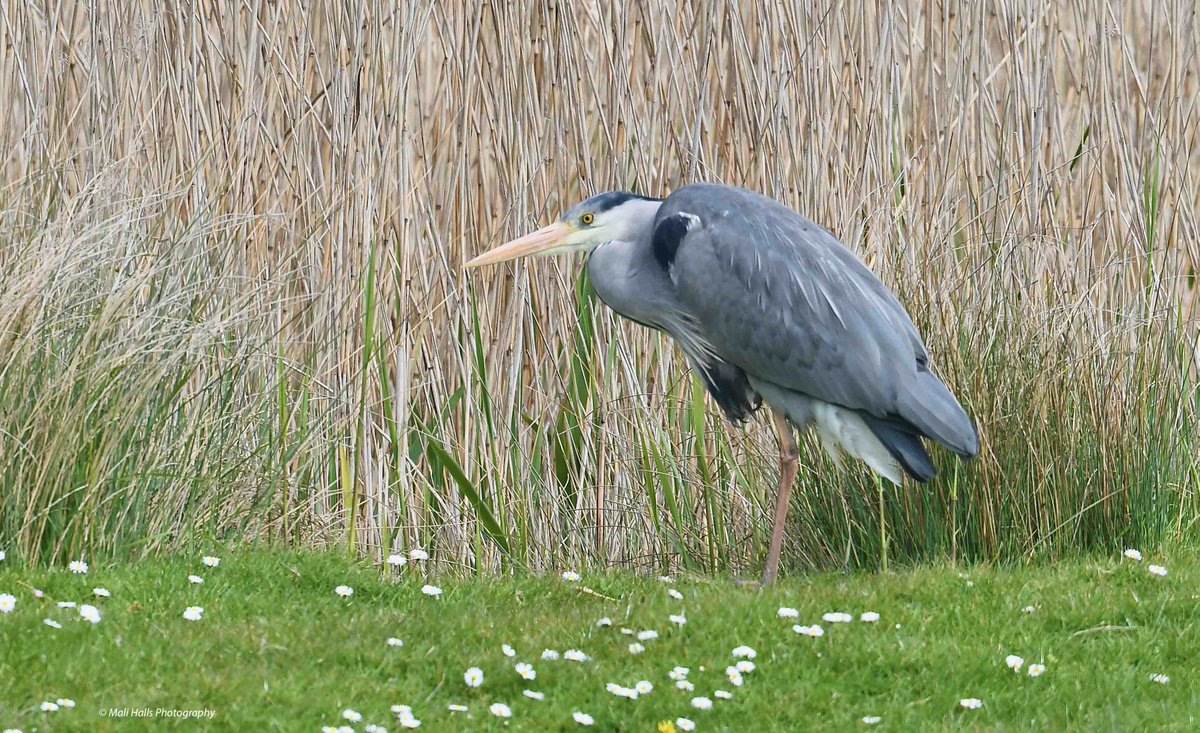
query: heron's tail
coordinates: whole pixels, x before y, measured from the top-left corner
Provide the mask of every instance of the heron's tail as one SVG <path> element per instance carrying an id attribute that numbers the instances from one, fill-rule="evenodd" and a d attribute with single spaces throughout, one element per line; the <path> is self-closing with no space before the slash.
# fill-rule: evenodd
<path id="1" fill-rule="evenodd" d="M 946 386 L 932 372 L 918 371 L 916 380 L 899 395 L 898 406 L 900 415 L 921 433 L 962 457 L 970 459 L 979 453 L 979 440 L 976 426 Z"/>
<path id="2" fill-rule="evenodd" d="M 888 452 L 900 465 L 907 474 L 918 481 L 924 483 L 934 478 L 937 472 L 918 435 L 899 428 L 895 425 L 866 414 L 859 413 L 862 420 Z"/>

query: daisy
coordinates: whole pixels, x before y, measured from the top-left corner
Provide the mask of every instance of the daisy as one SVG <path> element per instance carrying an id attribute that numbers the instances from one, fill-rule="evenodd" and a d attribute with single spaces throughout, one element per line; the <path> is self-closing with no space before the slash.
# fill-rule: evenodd
<path id="1" fill-rule="evenodd" d="M 61 601 L 56 604 L 60 608 L 77 608 L 77 603 L 70 601 Z"/>
<path id="2" fill-rule="evenodd" d="M 594 721 L 593 717 L 588 714 L 578 711 L 574 711 L 572 715 L 575 722 L 583 726 L 589 726 L 593 725 Z"/>
<path id="3" fill-rule="evenodd" d="M 741 687 L 744 683 L 744 679 L 742 675 L 735 669 L 733 674 L 728 674 L 727 677 L 729 682 L 736 687 Z"/>
<path id="4" fill-rule="evenodd" d="M 822 627 L 818 625 L 809 626 L 797 625 L 793 625 L 793 631 L 799 634 L 816 638 L 824 636 L 824 631 Z"/>
<path id="5" fill-rule="evenodd" d="M 107 598 L 111 597 L 110 591 L 104 588 L 98 588 L 93 589 L 94 596 Z"/>
<path id="6" fill-rule="evenodd" d="M 77 705 L 73 699 L 62 698 L 58 698 L 56 702 L 60 706 L 64 708 L 73 708 Z"/>
<path id="7" fill-rule="evenodd" d="M 1164 674 L 1156 673 L 1149 676 L 1150 680 L 1159 684 L 1165 685 L 1170 683 L 1170 677 Z"/>
<path id="8" fill-rule="evenodd" d="M 675 600 L 682 601 L 684 598 L 683 594 L 674 588 L 671 588 L 667 590 L 668 595 Z"/>
<path id="9" fill-rule="evenodd" d="M 98 624 L 101 619 L 101 614 L 96 607 L 86 604 L 79 605 L 79 615 L 85 620 L 93 624 Z"/>
<path id="10" fill-rule="evenodd" d="M 464 680 L 468 687 L 478 688 L 484 683 L 484 673 L 479 667 L 471 667 L 464 673 Z"/>
<path id="11" fill-rule="evenodd" d="M 71 561 L 68 566 L 70 572 L 77 574 L 86 574 L 90 568 L 86 562 L 79 560 Z"/>
<path id="12" fill-rule="evenodd" d="M 202 559 L 202 563 L 207 566 L 212 568 L 218 567 L 220 563 L 220 558 L 213 556 L 204 556 Z"/>
<path id="13" fill-rule="evenodd" d="M 685 625 L 687 621 L 685 614 L 673 614 L 669 616 L 669 621 L 674 624 L 681 626 Z"/>
<path id="14" fill-rule="evenodd" d="M 468 712 L 469 710 L 468 706 L 463 705 L 459 704 L 449 704 L 447 707 L 449 711 L 454 712 Z"/>
<path id="15" fill-rule="evenodd" d="M 977 698 L 966 698 L 960 700 L 960 706 L 965 709 L 973 710 L 982 708 L 984 705 L 983 701 Z"/>
<path id="16" fill-rule="evenodd" d="M 551 649 L 544 649 L 541 655 L 541 659 L 545 661 L 554 661 L 560 659 L 560 655 L 558 651 Z"/>
<path id="17" fill-rule="evenodd" d="M 658 632 L 654 630 L 644 630 L 639 632 L 638 632 L 636 636 L 639 641 L 643 641 L 654 640 L 658 638 Z"/>
<path id="18" fill-rule="evenodd" d="M 797 618 L 800 616 L 798 609 L 787 607 L 782 607 L 778 609 L 777 615 L 781 618 Z"/>
<path id="19" fill-rule="evenodd" d="M 1034 606 L 1027 606 L 1022 609 L 1022 613 L 1030 614 L 1034 613 L 1036 609 L 1035 608 Z"/>
<path id="20" fill-rule="evenodd" d="M 62 624 L 52 619 L 46 618 L 44 620 L 44 624 L 52 628 L 57 629 L 62 629 Z"/>
<path id="21" fill-rule="evenodd" d="M 643 680 L 636 683 L 634 689 L 641 695 L 647 694 L 653 691 L 653 684 L 646 680 Z"/>
<path id="22" fill-rule="evenodd" d="M 388 565 L 399 567 L 406 565 L 408 561 L 402 554 L 393 553 L 388 555 L 385 561 Z"/>
<path id="23" fill-rule="evenodd" d="M 831 612 L 823 615 L 823 620 L 829 623 L 850 623 L 853 619 L 851 615 L 843 612 Z"/>
<path id="24" fill-rule="evenodd" d="M 195 575 L 189 575 L 188 578 L 189 582 L 193 584 L 202 584 L 205 582 L 203 578 L 199 576 Z"/>
<path id="25" fill-rule="evenodd" d="M 1126 558 L 1139 562 L 1143 561 L 1143 556 L 1141 552 L 1136 549 L 1130 548 L 1124 550 L 1123 555 Z"/>
<path id="26" fill-rule="evenodd" d="M 40 708 L 43 712 L 54 712 L 59 710 L 59 704 L 49 701 L 45 701 L 41 703 Z"/>
<path id="27" fill-rule="evenodd" d="M 349 709 L 342 710 L 342 717 L 347 721 L 356 723 L 362 721 L 362 715 L 356 711 Z"/>
<path id="28" fill-rule="evenodd" d="M 667 674 L 673 680 L 680 680 L 685 679 L 690 672 L 689 668 L 677 666 Z"/>
<path id="29" fill-rule="evenodd" d="M 9 614 L 15 609 L 15 596 L 5 593 L 0 595 L 0 613 Z"/>
<path id="30" fill-rule="evenodd" d="M 391 711 L 398 716 L 412 716 L 412 708 L 407 705 L 397 704 L 390 707 Z"/>
<path id="31" fill-rule="evenodd" d="M 424 561 L 429 559 L 430 557 L 429 553 L 422 549 L 418 548 L 410 551 L 409 554 L 409 559 L 415 561 Z"/>
<path id="32" fill-rule="evenodd" d="M 867 725 L 878 725 L 881 721 L 881 717 L 877 716 L 866 716 L 862 718 L 862 722 Z"/>
<path id="33" fill-rule="evenodd" d="M 1168 573 L 1167 569 L 1164 566 L 1151 564 L 1147 568 L 1150 573 L 1161 577 L 1165 577 Z"/>
<path id="34" fill-rule="evenodd" d="M 440 596 L 443 592 L 441 588 L 436 586 L 427 584 L 422 587 L 421 592 L 427 596 L 436 597 Z"/>
<path id="35" fill-rule="evenodd" d="M 754 659 L 757 655 L 756 651 L 752 648 L 748 646 L 738 646 L 732 650 L 732 656 L 739 658 Z"/>
<path id="36" fill-rule="evenodd" d="M 523 663 L 517 663 L 514 668 L 517 673 L 525 680 L 531 680 L 536 679 L 536 672 L 531 664 L 521 662 Z"/>
<path id="37" fill-rule="evenodd" d="M 870 611 L 860 614 L 860 621 L 867 623 L 874 623 L 879 622 L 880 616 L 877 612 Z"/>
<path id="38" fill-rule="evenodd" d="M 404 643 L 401 639 L 394 637 L 390 637 L 385 641 L 389 647 L 398 648 L 403 647 Z"/>
<path id="39" fill-rule="evenodd" d="M 757 668 L 754 662 L 747 660 L 738 661 L 735 666 L 740 673 L 747 674 L 754 671 Z"/>
<path id="40" fill-rule="evenodd" d="M 689 719 L 680 717 L 676 719 L 675 723 L 679 730 L 687 732 L 695 731 L 695 723 Z"/>
<path id="41" fill-rule="evenodd" d="M 376 724 L 367 724 L 364 728 L 365 733 L 387 733 L 387 729 L 383 727 Z"/>
<path id="42" fill-rule="evenodd" d="M 413 729 L 419 728 L 422 725 L 420 720 L 410 715 L 405 716 L 401 716 L 398 721 L 399 725 L 404 728 Z"/>
<path id="43" fill-rule="evenodd" d="M 713 706 L 712 700 L 706 697 L 696 697 L 691 700 L 691 706 L 697 709 L 706 711 L 711 709 Z"/>
<path id="44" fill-rule="evenodd" d="M 6 559 L 6 555 L 5 551 L 1 550 L 0 551 L 0 561 L 4 561 Z"/>
<path id="45" fill-rule="evenodd" d="M 1028 666 L 1028 675 L 1031 677 L 1037 677 L 1042 675 L 1045 671 L 1046 667 L 1042 664 L 1035 663 Z"/>
<path id="46" fill-rule="evenodd" d="M 354 592 L 353 588 L 346 585 L 340 585 L 335 588 L 335 593 L 340 596 L 344 598 L 352 596 Z"/>
<path id="47" fill-rule="evenodd" d="M 489 706 L 489 710 L 494 716 L 502 718 L 510 718 L 512 714 L 511 708 L 505 704 L 501 703 L 494 703 Z"/>
<path id="48" fill-rule="evenodd" d="M 596 621 L 596 627 L 612 627 L 613 623 L 610 617 L 603 617 Z"/>
<path id="49" fill-rule="evenodd" d="M 693 683 L 686 679 L 681 679 L 675 682 L 676 689 L 683 691 L 690 692 L 694 691 L 695 687 Z"/>
<path id="50" fill-rule="evenodd" d="M 592 659 L 582 651 L 573 649 L 570 649 L 563 653 L 564 660 L 579 662 L 588 662 Z"/>
<path id="51" fill-rule="evenodd" d="M 637 642 L 633 642 L 628 645 L 628 649 L 629 653 L 635 655 L 640 654 L 644 652 L 645 648 L 642 644 Z"/>
<path id="52" fill-rule="evenodd" d="M 576 582 L 580 580 L 581 576 L 577 572 L 571 571 L 564 571 L 561 575 L 562 579 L 569 582 Z"/>
<path id="53" fill-rule="evenodd" d="M 538 701 L 543 701 L 545 697 L 544 693 L 539 691 L 528 690 L 524 690 L 523 695 L 528 698 Z"/>
<path id="54" fill-rule="evenodd" d="M 1023 658 L 1015 655 L 1008 655 L 1005 659 L 1005 665 L 1015 672 L 1019 672 L 1024 664 Z"/>
<path id="55" fill-rule="evenodd" d="M 502 653 L 507 657 L 511 658 L 516 656 L 516 653 L 513 647 L 506 643 L 501 646 Z"/>
<path id="56" fill-rule="evenodd" d="M 732 699 L 733 695 L 730 691 L 719 689 L 714 692 L 714 697 L 720 699 L 727 700 Z"/>
<path id="57" fill-rule="evenodd" d="M 203 607 L 191 606 L 186 608 L 183 614 L 183 618 L 190 621 L 198 621 L 202 619 L 203 611 Z"/>

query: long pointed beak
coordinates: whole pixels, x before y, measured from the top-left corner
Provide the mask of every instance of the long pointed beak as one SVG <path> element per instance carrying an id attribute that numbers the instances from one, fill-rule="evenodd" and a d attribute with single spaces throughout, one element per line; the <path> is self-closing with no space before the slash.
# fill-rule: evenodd
<path id="1" fill-rule="evenodd" d="M 526 256 L 547 253 L 560 245 L 571 231 L 570 226 L 562 222 L 557 222 L 481 254 L 466 263 L 466 268 L 471 268 L 498 263 Z"/>

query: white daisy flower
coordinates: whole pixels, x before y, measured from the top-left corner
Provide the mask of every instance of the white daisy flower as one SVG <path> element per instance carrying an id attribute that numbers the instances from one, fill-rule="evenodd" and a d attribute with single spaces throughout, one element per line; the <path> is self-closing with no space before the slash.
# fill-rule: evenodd
<path id="1" fill-rule="evenodd" d="M 557 650 L 549 649 L 544 649 L 541 655 L 541 659 L 545 661 L 555 661 L 560 659 L 560 654 Z"/>
<path id="2" fill-rule="evenodd" d="M 689 732 L 695 731 L 696 727 L 694 721 L 681 717 L 676 719 L 675 723 L 679 730 Z"/>
<path id="3" fill-rule="evenodd" d="M 960 700 L 960 706 L 964 709 L 974 710 L 982 708 L 984 705 L 983 701 L 977 698 L 965 698 Z"/>
<path id="4" fill-rule="evenodd" d="M 592 716 L 588 714 L 579 711 L 575 711 L 572 715 L 575 722 L 583 726 L 590 726 L 594 724 L 594 720 Z"/>
<path id="5" fill-rule="evenodd" d="M 0 561 L 4 561 L 6 558 L 6 552 L 2 550 L 0 550 Z"/>
<path id="6" fill-rule="evenodd" d="M 501 645 L 501 649 L 504 656 L 511 658 L 516 656 L 515 648 L 506 643 Z"/>
<path id="7" fill-rule="evenodd" d="M 693 683 L 686 679 L 681 679 L 676 681 L 675 685 L 676 689 L 683 691 L 690 692 L 694 691 L 695 687 Z"/>
<path id="8" fill-rule="evenodd" d="M 32 592 L 35 598 L 40 599 L 44 597 L 44 591 L 34 588 Z"/>
<path id="9" fill-rule="evenodd" d="M 714 697 L 724 700 L 728 700 L 733 698 L 733 694 L 731 692 L 721 689 L 719 689 L 714 692 Z"/>
<path id="10" fill-rule="evenodd" d="M 587 662 L 591 661 L 591 657 L 579 650 L 574 649 L 570 649 L 563 653 L 563 658 L 569 661 L 582 662 Z"/>
<path id="11" fill-rule="evenodd" d="M 387 646 L 395 648 L 399 648 L 405 646 L 402 640 L 396 637 L 390 637 L 386 639 Z"/>
<path id="12" fill-rule="evenodd" d="M 624 635 L 633 635 L 634 633 L 632 629 L 621 627 L 620 629 L 620 633 Z"/>
<path id="13" fill-rule="evenodd" d="M 1027 606 L 1022 609 L 1022 613 L 1030 614 L 1034 613 L 1036 610 L 1034 606 Z"/>
<path id="14" fill-rule="evenodd" d="M 385 562 L 389 565 L 397 567 L 401 567 L 407 564 L 407 559 L 402 554 L 394 553 L 388 555 Z"/>
<path id="15" fill-rule="evenodd" d="M 1024 659 L 1016 655 L 1009 655 L 1005 657 L 1005 665 L 1015 672 L 1019 672 L 1024 664 Z"/>
<path id="16" fill-rule="evenodd" d="M 624 697 L 631 699 L 637 699 L 639 693 L 635 689 L 625 687 L 611 682 L 606 684 L 606 690 L 615 696 Z"/>
<path id="17" fill-rule="evenodd" d="M 738 661 L 735 666 L 740 673 L 747 674 L 754 671 L 757 668 L 754 662 L 747 660 Z"/>
<path id="18" fill-rule="evenodd" d="M 734 670 L 734 674 L 727 675 L 728 681 L 736 687 L 741 687 L 744 683 L 744 677 L 739 673 Z"/>
<path id="19" fill-rule="evenodd" d="M 849 623 L 854 619 L 850 614 L 842 612 L 831 612 L 823 615 L 822 619 L 826 622 L 831 623 Z"/>
<path id="20" fill-rule="evenodd" d="M 64 698 L 60 698 L 56 700 L 58 705 L 64 708 L 72 708 L 76 707 L 76 702 L 72 699 Z"/>
<path id="21" fill-rule="evenodd" d="M 866 623 L 877 623 L 880 619 L 880 614 L 872 611 L 861 613 L 860 617 L 860 621 Z"/>
<path id="22" fill-rule="evenodd" d="M 596 621 L 596 627 L 612 627 L 613 623 L 610 617 L 603 617 Z"/>
<path id="23" fill-rule="evenodd" d="M 581 576 L 577 572 L 571 571 L 564 571 L 561 575 L 562 579 L 569 582 L 576 582 L 580 580 Z"/>
<path id="24" fill-rule="evenodd" d="M 477 688 L 483 684 L 484 680 L 484 673 L 479 667 L 471 667 L 464 673 L 464 680 L 467 686 Z"/>
<path id="25" fill-rule="evenodd" d="M 340 596 L 344 598 L 349 597 L 353 595 L 354 591 L 350 586 L 344 585 L 340 585 L 335 588 L 335 593 Z"/>
<path id="26" fill-rule="evenodd" d="M 1143 561 L 1143 555 L 1139 550 L 1131 548 L 1124 549 L 1123 556 L 1126 558 L 1139 562 Z"/>
<path id="27" fill-rule="evenodd" d="M 640 654 L 644 652 L 645 648 L 641 643 L 637 642 L 633 642 L 628 645 L 628 649 L 629 653 L 635 655 Z"/>
<path id="28" fill-rule="evenodd" d="M 667 675 L 673 680 L 680 680 L 685 679 L 690 672 L 690 669 L 685 667 L 675 666 Z"/>
<path id="29" fill-rule="evenodd" d="M 191 606 L 186 608 L 183 614 L 183 618 L 190 621 L 199 621 L 202 619 L 203 611 L 203 607 Z"/>
<path id="30" fill-rule="evenodd" d="M 52 619 L 46 618 L 44 620 L 44 624 L 52 628 L 57 629 L 62 629 L 62 624 Z"/>
<path id="31" fill-rule="evenodd" d="M 798 609 L 789 607 L 779 607 L 777 614 L 779 618 L 798 618 L 800 614 Z"/>
<path id="32" fill-rule="evenodd" d="M 469 710 L 468 706 L 463 705 L 459 704 L 449 704 L 447 707 L 449 711 L 454 712 L 468 712 Z"/>
<path id="33" fill-rule="evenodd" d="M 41 703 L 40 707 L 43 712 L 55 712 L 59 710 L 59 706 L 57 703 L 49 701 L 45 701 Z"/>
<path id="34" fill-rule="evenodd" d="M 110 591 L 102 587 L 98 587 L 93 589 L 94 596 L 107 598 L 111 597 Z"/>
<path id="35" fill-rule="evenodd" d="M 685 614 L 673 614 L 669 616 L 669 621 L 674 624 L 681 626 L 685 625 L 687 621 Z"/>
<path id="36" fill-rule="evenodd" d="M 638 632 L 636 636 L 639 641 L 643 641 L 654 640 L 658 638 L 658 632 L 654 630 L 644 630 L 639 632 Z"/>
<path id="37" fill-rule="evenodd" d="M 1044 673 L 1046 668 L 1044 664 L 1034 663 L 1029 665 L 1028 670 L 1028 675 L 1031 677 L 1036 677 L 1040 676 Z"/>
<path id="38" fill-rule="evenodd" d="M 441 588 L 436 586 L 427 584 L 422 587 L 421 592 L 427 596 L 436 597 L 440 596 L 443 592 Z"/>
<path id="39" fill-rule="evenodd" d="M 206 581 L 202 577 L 195 575 L 189 575 L 188 578 L 189 582 L 193 584 L 202 584 Z"/>
<path id="40" fill-rule="evenodd" d="M 376 724 L 367 724 L 364 728 L 365 733 L 387 733 L 386 728 Z"/>
<path id="41" fill-rule="evenodd" d="M 77 608 L 77 603 L 72 601 L 61 601 L 56 604 L 59 608 Z"/>
<path id="42" fill-rule="evenodd" d="M 528 698 L 538 701 L 543 701 L 545 697 L 544 693 L 539 691 L 528 690 L 524 690 L 523 695 Z"/>
<path id="43" fill-rule="evenodd" d="M 87 563 L 81 560 L 74 561 L 71 561 L 68 565 L 70 572 L 77 574 L 85 574 L 89 572 L 89 567 Z"/>
<path id="44" fill-rule="evenodd" d="M 430 557 L 429 553 L 423 549 L 417 548 L 409 551 L 409 559 L 415 561 L 424 561 L 429 559 Z"/>
<path id="45" fill-rule="evenodd" d="M 101 620 L 101 614 L 97 608 L 88 604 L 83 604 L 79 606 L 79 615 L 85 620 L 93 624 L 98 624 Z"/>
<path id="46" fill-rule="evenodd" d="M 14 610 L 16 600 L 14 596 L 5 592 L 4 594 L 0 594 L 0 613 L 8 614 Z"/>
<path id="47" fill-rule="evenodd" d="M 1149 675 L 1149 679 L 1153 682 L 1164 685 L 1169 684 L 1170 680 L 1169 676 L 1159 673 Z"/>
<path id="48" fill-rule="evenodd" d="M 411 715 L 401 716 L 398 721 L 399 725 L 403 728 L 414 729 L 421 727 L 421 721 Z"/>
<path id="49" fill-rule="evenodd" d="M 512 714 L 511 708 L 505 704 L 501 703 L 494 703 L 489 706 L 489 710 L 494 716 L 502 718 L 510 718 Z"/>
<path id="50" fill-rule="evenodd" d="M 202 559 L 202 563 L 207 566 L 212 568 L 218 567 L 220 563 L 220 558 L 213 556 L 204 556 Z"/>
<path id="51" fill-rule="evenodd" d="M 336 728 L 334 733 L 355 733 L 355 729 L 348 725 L 344 725 Z"/>
<path id="52" fill-rule="evenodd" d="M 1165 577 L 1168 573 L 1167 569 L 1164 566 L 1152 564 L 1147 568 L 1150 573 L 1161 577 Z"/>
<path id="53" fill-rule="evenodd" d="M 412 710 L 411 706 L 400 704 L 391 705 L 390 711 L 399 716 L 412 716 Z"/>
<path id="54" fill-rule="evenodd" d="M 757 657 L 757 653 L 752 647 L 742 645 L 737 647 L 732 650 L 732 656 L 739 658 L 753 659 Z"/>
<path id="55" fill-rule="evenodd" d="M 362 715 L 355 710 L 347 708 L 342 711 L 342 717 L 347 721 L 356 723 L 362 721 Z"/>
<path id="56" fill-rule="evenodd" d="M 696 709 L 708 711 L 714 706 L 712 700 L 706 697 L 696 697 L 691 700 L 691 706 Z"/>
<path id="57" fill-rule="evenodd" d="M 653 684 L 645 679 L 636 683 L 634 689 L 641 695 L 647 694 L 653 691 Z"/>
<path id="58" fill-rule="evenodd" d="M 666 591 L 670 597 L 677 601 L 682 601 L 684 598 L 683 594 L 676 589 L 671 588 Z"/>
<path id="59" fill-rule="evenodd" d="M 799 634 L 816 638 L 824 635 L 824 629 L 818 625 L 807 626 L 799 625 L 793 625 L 793 631 Z"/>
<path id="60" fill-rule="evenodd" d="M 531 664 L 522 662 L 516 664 L 514 668 L 517 673 L 525 680 L 531 680 L 536 679 L 536 672 Z"/>
<path id="61" fill-rule="evenodd" d="M 861 721 L 866 725 L 878 725 L 881 721 L 881 717 L 877 716 L 864 716 Z"/>

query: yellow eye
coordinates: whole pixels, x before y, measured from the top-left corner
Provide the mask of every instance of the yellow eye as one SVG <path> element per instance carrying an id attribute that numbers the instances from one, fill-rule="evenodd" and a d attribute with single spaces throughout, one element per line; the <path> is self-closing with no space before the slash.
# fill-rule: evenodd
<path id="1" fill-rule="evenodd" d="M 588 226 L 592 225 L 595 219 L 594 215 L 590 212 L 581 214 L 580 221 L 583 225 Z"/>

